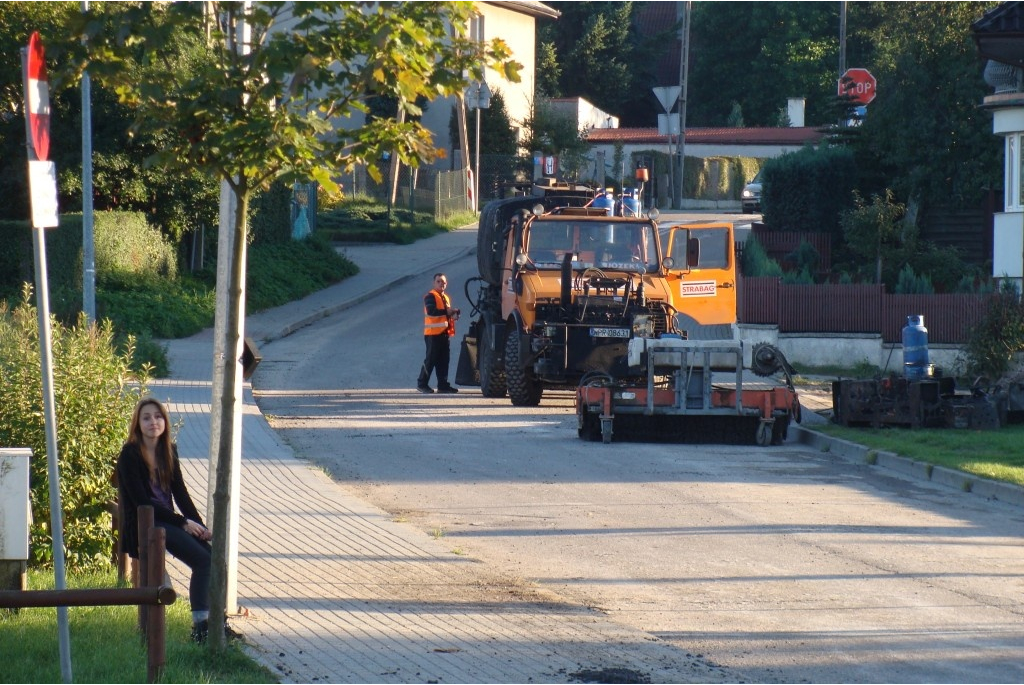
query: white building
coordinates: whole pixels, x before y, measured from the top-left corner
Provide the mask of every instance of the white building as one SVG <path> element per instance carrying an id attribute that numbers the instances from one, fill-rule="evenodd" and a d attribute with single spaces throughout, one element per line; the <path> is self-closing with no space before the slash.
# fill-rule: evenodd
<path id="1" fill-rule="evenodd" d="M 999 279 L 1008 279 L 1016 284 L 1019 293 L 1024 285 L 1024 150 L 1024 41 L 1019 30 L 1024 13 L 1018 2 L 1005 2 L 988 12 L 971 26 L 980 55 L 989 60 L 985 69 L 985 81 L 994 88 L 995 93 L 984 98 L 983 107 L 991 111 L 993 118 L 993 132 L 1004 138 L 1005 161 L 1004 172 L 1004 210 L 993 214 L 993 244 L 992 277 Z"/>

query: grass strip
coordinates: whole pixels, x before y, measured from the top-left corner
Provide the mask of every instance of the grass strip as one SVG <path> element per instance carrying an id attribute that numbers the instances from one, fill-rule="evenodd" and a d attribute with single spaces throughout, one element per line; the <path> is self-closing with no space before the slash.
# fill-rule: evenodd
<path id="1" fill-rule="evenodd" d="M 75 683 L 140 683 L 146 681 L 146 649 L 137 628 L 137 608 L 130 606 L 68 607 L 72 677 Z M 166 665 L 160 682 L 169 683 L 274 683 L 278 681 L 269 670 L 253 661 L 238 644 L 229 644 L 224 652 L 215 656 L 209 649 L 195 644 L 190 640 L 191 618 L 187 600 L 180 598 L 167 608 L 166 641 Z M 62 683 L 57 630 L 57 612 L 55 608 L 27 608 L 15 612 L 0 610 L 0 652 L 4 657 L 0 673 L 0 683 Z M 68 588 L 116 588 L 116 572 L 111 572 L 68 576 Z M 54 577 L 51 571 L 29 570 L 28 585 L 30 590 L 54 589 Z"/>

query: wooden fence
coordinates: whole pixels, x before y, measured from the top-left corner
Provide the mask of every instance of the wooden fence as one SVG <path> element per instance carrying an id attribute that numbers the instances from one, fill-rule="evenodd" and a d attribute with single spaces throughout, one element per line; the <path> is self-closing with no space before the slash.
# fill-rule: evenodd
<path id="1" fill-rule="evenodd" d="M 811 245 L 817 253 L 820 260 L 816 268 L 817 272 L 828 273 L 831 268 L 831 234 L 818 232 L 770 231 L 764 229 L 763 224 L 755 221 L 752 225 L 752 234 L 762 246 L 768 256 L 776 261 L 785 268 L 789 265 L 789 256 L 797 251 L 801 244 L 805 242 Z M 741 252 L 743 247 L 738 245 Z"/>
<path id="2" fill-rule="evenodd" d="M 881 285 L 847 284 L 783 284 L 778 277 L 740 278 L 738 314 L 740 323 L 778 325 L 781 333 L 878 333 L 886 343 L 901 342 L 903 329 L 909 315 L 923 315 L 930 343 L 966 344 L 971 330 L 980 320 L 985 308 L 986 296 L 961 294 L 908 295 L 887 294 Z"/>

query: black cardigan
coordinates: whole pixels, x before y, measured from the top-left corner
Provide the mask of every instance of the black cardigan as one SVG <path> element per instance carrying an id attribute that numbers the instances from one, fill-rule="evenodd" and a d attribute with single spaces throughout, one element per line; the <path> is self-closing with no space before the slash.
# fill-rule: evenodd
<path id="1" fill-rule="evenodd" d="M 168 509 L 154 500 L 150 482 L 149 469 L 145 462 L 139 446 L 132 443 L 125 443 L 117 461 L 118 490 L 124 513 L 124 539 L 122 547 L 132 558 L 138 558 L 138 506 L 151 505 L 154 509 L 154 521 L 182 527 L 188 519 L 204 524 L 186 488 L 180 466 L 176 445 L 172 445 L 173 467 L 170 484 L 172 499 L 182 514 Z"/>

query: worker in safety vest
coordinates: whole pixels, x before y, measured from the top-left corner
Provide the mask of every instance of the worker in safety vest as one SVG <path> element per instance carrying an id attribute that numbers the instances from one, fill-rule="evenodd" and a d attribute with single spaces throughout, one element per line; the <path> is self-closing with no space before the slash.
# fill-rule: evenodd
<path id="1" fill-rule="evenodd" d="M 459 391 L 448 383 L 448 374 L 450 358 L 450 341 L 455 333 L 455 321 L 459 319 L 460 309 L 451 307 L 451 300 L 445 292 L 447 285 L 447 277 L 442 273 L 436 273 L 433 279 L 434 288 L 424 296 L 424 334 L 426 354 L 418 379 L 417 388 L 419 392 L 429 394 L 435 391 L 428 385 L 432 373 L 436 373 L 437 392 L 451 394 Z"/>

